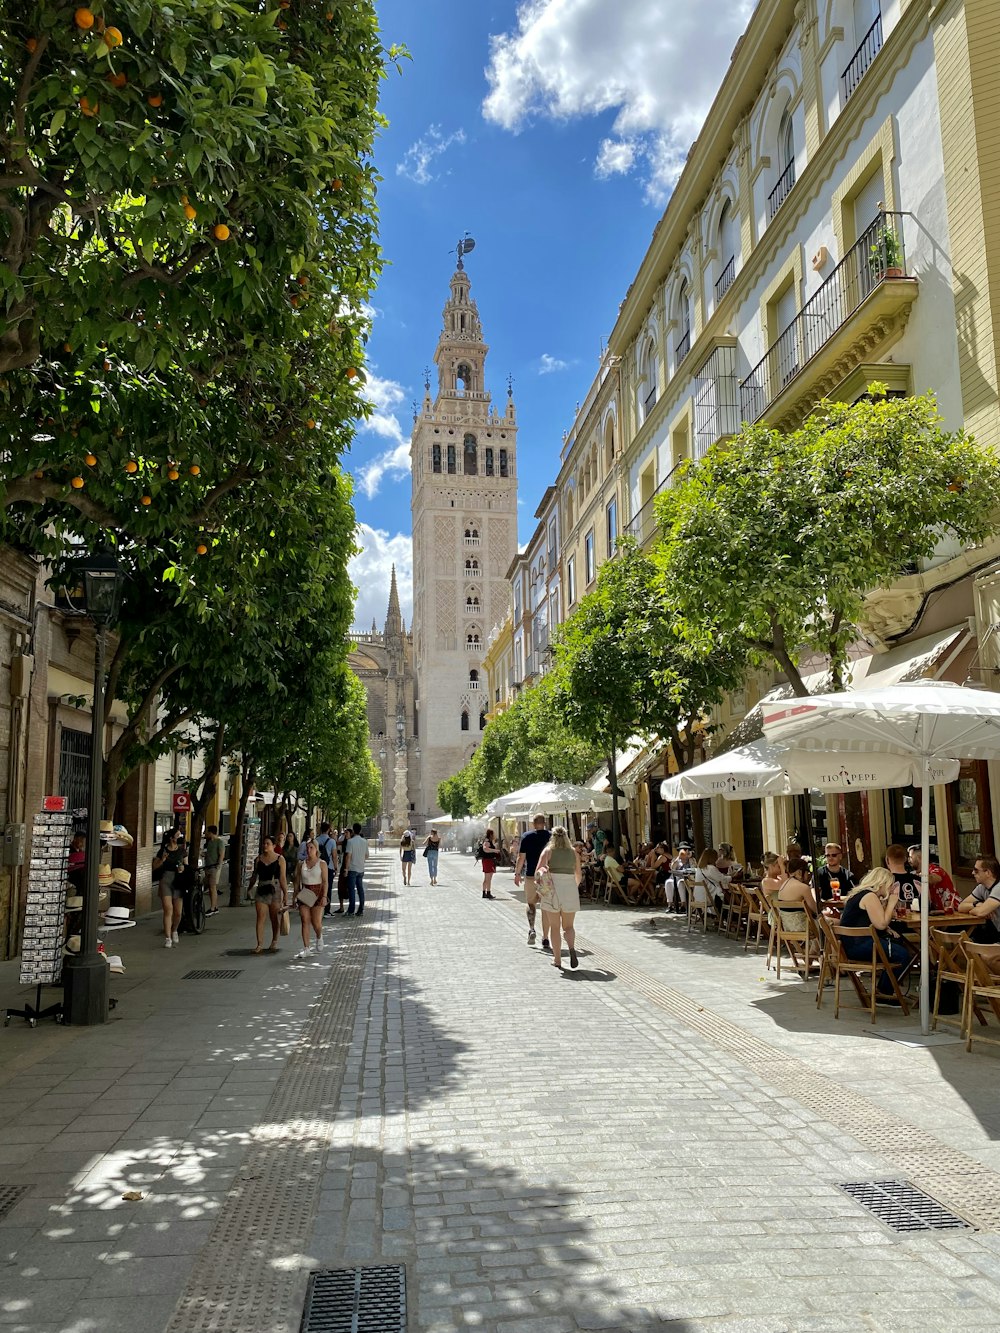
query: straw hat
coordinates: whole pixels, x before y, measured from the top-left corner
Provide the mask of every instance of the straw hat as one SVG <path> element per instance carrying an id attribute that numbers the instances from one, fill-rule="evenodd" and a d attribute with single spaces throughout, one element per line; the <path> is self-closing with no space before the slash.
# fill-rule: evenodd
<path id="1" fill-rule="evenodd" d="M 100 823 L 100 834 L 109 834 L 113 833 L 114 827 L 112 820 L 102 820 Z"/>
<path id="2" fill-rule="evenodd" d="M 131 888 L 131 873 L 123 868 L 116 867 L 112 869 L 111 876 L 113 884 L 125 888 Z"/>
<path id="3" fill-rule="evenodd" d="M 79 953 L 81 945 L 81 936 L 77 934 L 69 937 L 66 942 L 65 949 L 67 953 Z"/>
<path id="4" fill-rule="evenodd" d="M 79 895 L 72 895 L 67 898 L 65 906 L 68 911 L 78 910 L 83 907 L 83 897 Z"/>

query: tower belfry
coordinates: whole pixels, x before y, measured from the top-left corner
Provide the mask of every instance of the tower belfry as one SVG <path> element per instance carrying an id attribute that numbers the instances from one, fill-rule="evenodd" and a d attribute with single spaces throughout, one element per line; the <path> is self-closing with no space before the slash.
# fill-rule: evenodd
<path id="1" fill-rule="evenodd" d="M 425 398 L 415 418 L 411 441 L 414 596 L 413 632 L 417 683 L 417 722 L 421 755 L 418 809 L 424 816 L 440 809 L 436 796 L 437 785 L 463 767 L 478 744 L 489 703 L 482 660 L 491 631 L 508 611 L 509 589 L 505 576 L 517 549 L 516 411 L 510 390 L 502 413 L 496 410 L 486 386 L 487 343 L 463 258 L 474 246 L 468 238 L 458 245 L 458 264 L 451 278 L 434 359 L 437 375 L 436 393 L 432 399 L 429 372 L 425 377 Z"/>

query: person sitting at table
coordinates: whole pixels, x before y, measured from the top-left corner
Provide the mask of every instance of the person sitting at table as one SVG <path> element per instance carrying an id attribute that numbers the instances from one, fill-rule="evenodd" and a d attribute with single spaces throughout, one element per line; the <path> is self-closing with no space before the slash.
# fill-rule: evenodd
<path id="1" fill-rule="evenodd" d="M 781 917 L 782 928 L 795 932 L 804 932 L 808 929 L 807 914 L 815 919 L 819 912 L 810 882 L 810 867 L 803 858 L 793 858 L 787 862 L 785 878 L 771 900 L 777 904 Z"/>
<path id="2" fill-rule="evenodd" d="M 976 884 L 971 894 L 960 902 L 957 910 L 982 919 L 972 932 L 972 937 L 977 943 L 1000 944 L 1000 862 L 993 855 L 980 855 L 975 862 L 973 874 Z"/>
<path id="3" fill-rule="evenodd" d="M 654 873 L 654 884 L 666 895 L 666 886 L 671 868 L 671 859 L 666 843 L 660 842 L 653 848 L 650 863 Z"/>
<path id="4" fill-rule="evenodd" d="M 764 872 L 760 885 L 761 890 L 767 898 L 778 892 L 787 877 L 787 863 L 785 857 L 771 851 L 766 851 L 763 857 Z"/>
<path id="5" fill-rule="evenodd" d="M 716 868 L 731 880 L 742 877 L 743 869 L 741 865 L 735 858 L 733 845 L 722 841 L 719 846 Z"/>
<path id="6" fill-rule="evenodd" d="M 636 901 L 641 903 L 650 902 L 655 881 L 655 873 L 650 860 L 650 851 L 640 847 L 639 854 L 627 869 L 628 878 L 634 881 Z"/>
<path id="7" fill-rule="evenodd" d="M 631 905 L 632 901 L 627 892 L 627 872 L 613 845 L 608 841 L 605 845 L 603 863 L 610 884 L 623 900 Z"/>
<path id="8" fill-rule="evenodd" d="M 718 915 L 722 907 L 726 890 L 729 885 L 729 878 L 717 868 L 718 852 L 715 848 L 706 848 L 698 859 L 694 877 L 694 900 L 696 908 Z"/>
<path id="9" fill-rule="evenodd" d="M 876 866 L 865 875 L 861 882 L 844 902 L 839 924 L 844 927 L 856 928 L 870 926 L 875 929 L 891 967 L 899 979 L 916 957 L 889 928 L 896 912 L 901 890 L 891 870 Z M 840 940 L 847 958 L 858 961 L 871 960 L 872 946 L 865 937 L 847 937 Z M 892 996 L 891 979 L 883 973 L 876 986 L 880 996 Z"/>
<path id="10" fill-rule="evenodd" d="M 827 902 L 836 897 L 846 897 L 856 886 L 856 881 L 852 873 L 843 866 L 843 850 L 840 844 L 835 842 L 827 842 L 824 848 L 825 864 L 817 869 L 813 875 L 813 887 L 821 901 Z"/>
<path id="11" fill-rule="evenodd" d="M 671 864 L 671 871 L 678 912 L 686 912 L 687 907 L 688 887 L 689 879 L 693 876 L 695 868 L 692 850 L 688 844 L 680 843 L 674 855 Z"/>
<path id="12" fill-rule="evenodd" d="M 900 896 L 909 904 L 915 892 L 919 892 L 919 885 L 918 880 L 914 873 L 907 865 L 907 855 L 906 850 L 901 844 L 891 844 L 885 848 L 884 859 L 885 865 L 893 875 L 894 879 L 900 890 Z"/>
<path id="13" fill-rule="evenodd" d="M 941 913 L 953 913 L 958 910 L 961 898 L 949 874 L 938 864 L 931 859 L 928 866 L 929 906 L 930 910 Z M 920 877 L 922 864 L 922 850 L 919 844 L 908 848 L 908 860 L 910 867 L 916 876 Z"/>

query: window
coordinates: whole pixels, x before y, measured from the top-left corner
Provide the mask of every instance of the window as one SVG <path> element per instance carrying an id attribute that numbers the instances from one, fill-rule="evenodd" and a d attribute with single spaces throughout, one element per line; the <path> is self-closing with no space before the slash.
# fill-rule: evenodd
<path id="1" fill-rule="evenodd" d="M 567 595 L 567 605 L 572 606 L 576 601 L 575 557 L 570 557 L 567 562 L 566 571 Z"/>
<path id="2" fill-rule="evenodd" d="M 487 720 L 486 711 L 484 710 L 480 712 L 479 723 L 479 730 L 484 731 L 487 724 Z"/>
<path id="3" fill-rule="evenodd" d="M 654 343 L 650 338 L 643 353 L 642 368 L 642 381 L 640 392 L 642 398 L 641 409 L 641 416 L 644 421 L 652 410 L 657 400 L 658 392 L 658 362 Z"/>
<path id="4" fill-rule="evenodd" d="M 477 669 L 471 669 L 469 673 L 469 684 L 478 685 L 479 681 L 479 674 Z"/>
<path id="5" fill-rule="evenodd" d="M 499 472 L 501 477 L 505 478 L 509 476 L 508 467 L 508 450 L 501 448 L 499 451 Z"/>
<path id="6" fill-rule="evenodd" d="M 595 562 L 595 551 L 594 532 L 592 528 L 587 534 L 585 540 L 585 579 L 588 587 L 594 580 L 596 571 Z"/>
<path id="7" fill-rule="evenodd" d="M 432 469 L 434 473 L 440 474 L 442 471 L 442 463 L 441 446 L 435 443 L 432 448 Z"/>
<path id="8" fill-rule="evenodd" d="M 557 527 L 555 518 L 550 520 L 548 527 L 548 558 L 550 566 L 554 568 L 557 557 Z"/>
<path id="9" fill-rule="evenodd" d="M 469 366 L 464 363 L 460 363 L 456 369 L 456 389 L 459 394 L 463 395 L 472 389 L 472 374 Z"/>
<path id="10" fill-rule="evenodd" d="M 618 533 L 617 524 L 617 502 L 616 498 L 610 501 L 606 508 L 607 553 L 609 558 L 613 556 Z"/>
<path id="11" fill-rule="evenodd" d="M 567 531 L 571 532 L 574 525 L 574 496 L 571 489 L 566 497 L 565 505 L 566 509 L 566 521 Z"/>
<path id="12" fill-rule="evenodd" d="M 615 424 L 614 419 L 609 417 L 605 427 L 605 459 L 606 467 L 608 470 L 612 466 L 615 450 Z"/>
<path id="13" fill-rule="evenodd" d="M 475 435 L 465 434 L 463 452 L 464 460 L 464 474 L 474 476 L 478 474 L 477 446 Z"/>
<path id="14" fill-rule="evenodd" d="M 678 332 L 675 347 L 675 363 L 679 364 L 689 352 L 691 345 L 691 322 L 690 295 L 686 278 L 681 284 L 678 294 L 677 317 Z"/>
<path id="15" fill-rule="evenodd" d="M 736 238 L 734 214 L 731 201 L 726 199 L 720 214 L 718 230 L 715 293 L 717 302 L 723 297 L 735 278 L 735 260 Z"/>
<path id="16" fill-rule="evenodd" d="M 466 731 L 470 730 L 469 721 L 469 715 L 468 711 L 463 709 L 461 716 L 461 730 Z"/>
<path id="17" fill-rule="evenodd" d="M 488 476 L 494 476 L 494 449 L 488 445 L 485 449 L 485 474 Z"/>
<path id="18" fill-rule="evenodd" d="M 456 447 L 452 444 L 447 445 L 447 470 L 448 474 L 455 474 L 457 470 L 456 461 Z"/>
<path id="19" fill-rule="evenodd" d="M 783 114 L 779 125 L 776 148 L 778 164 L 778 178 L 768 198 L 768 221 L 772 220 L 795 183 L 795 154 L 793 121 L 790 109 L 786 108 Z"/>

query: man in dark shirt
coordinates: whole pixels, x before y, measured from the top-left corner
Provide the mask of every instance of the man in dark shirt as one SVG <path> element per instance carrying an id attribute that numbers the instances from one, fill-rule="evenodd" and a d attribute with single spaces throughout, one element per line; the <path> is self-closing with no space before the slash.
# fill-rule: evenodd
<path id="1" fill-rule="evenodd" d="M 828 901 L 834 897 L 834 885 L 836 884 L 837 896 L 846 898 L 856 885 L 856 881 L 851 872 L 843 867 L 843 851 L 841 845 L 834 842 L 828 842 L 824 849 L 825 865 L 814 871 L 813 884 L 821 900 Z"/>
<path id="2" fill-rule="evenodd" d="M 550 833 L 545 824 L 545 816 L 538 814 L 532 818 L 533 831 L 526 834 L 521 838 L 515 865 L 514 884 L 519 885 L 523 874 L 528 925 L 528 944 L 534 944 L 536 939 L 535 920 L 539 895 L 535 877 L 538 861 L 550 838 Z M 545 936 L 543 928 L 542 950 L 548 952 L 552 951 L 549 941 Z"/>
<path id="3" fill-rule="evenodd" d="M 900 897 L 909 904 L 915 892 L 919 894 L 919 878 L 910 867 L 907 862 L 907 851 L 901 844 L 892 844 L 885 849 L 885 865 L 893 874 L 895 880 L 900 889 Z"/>

